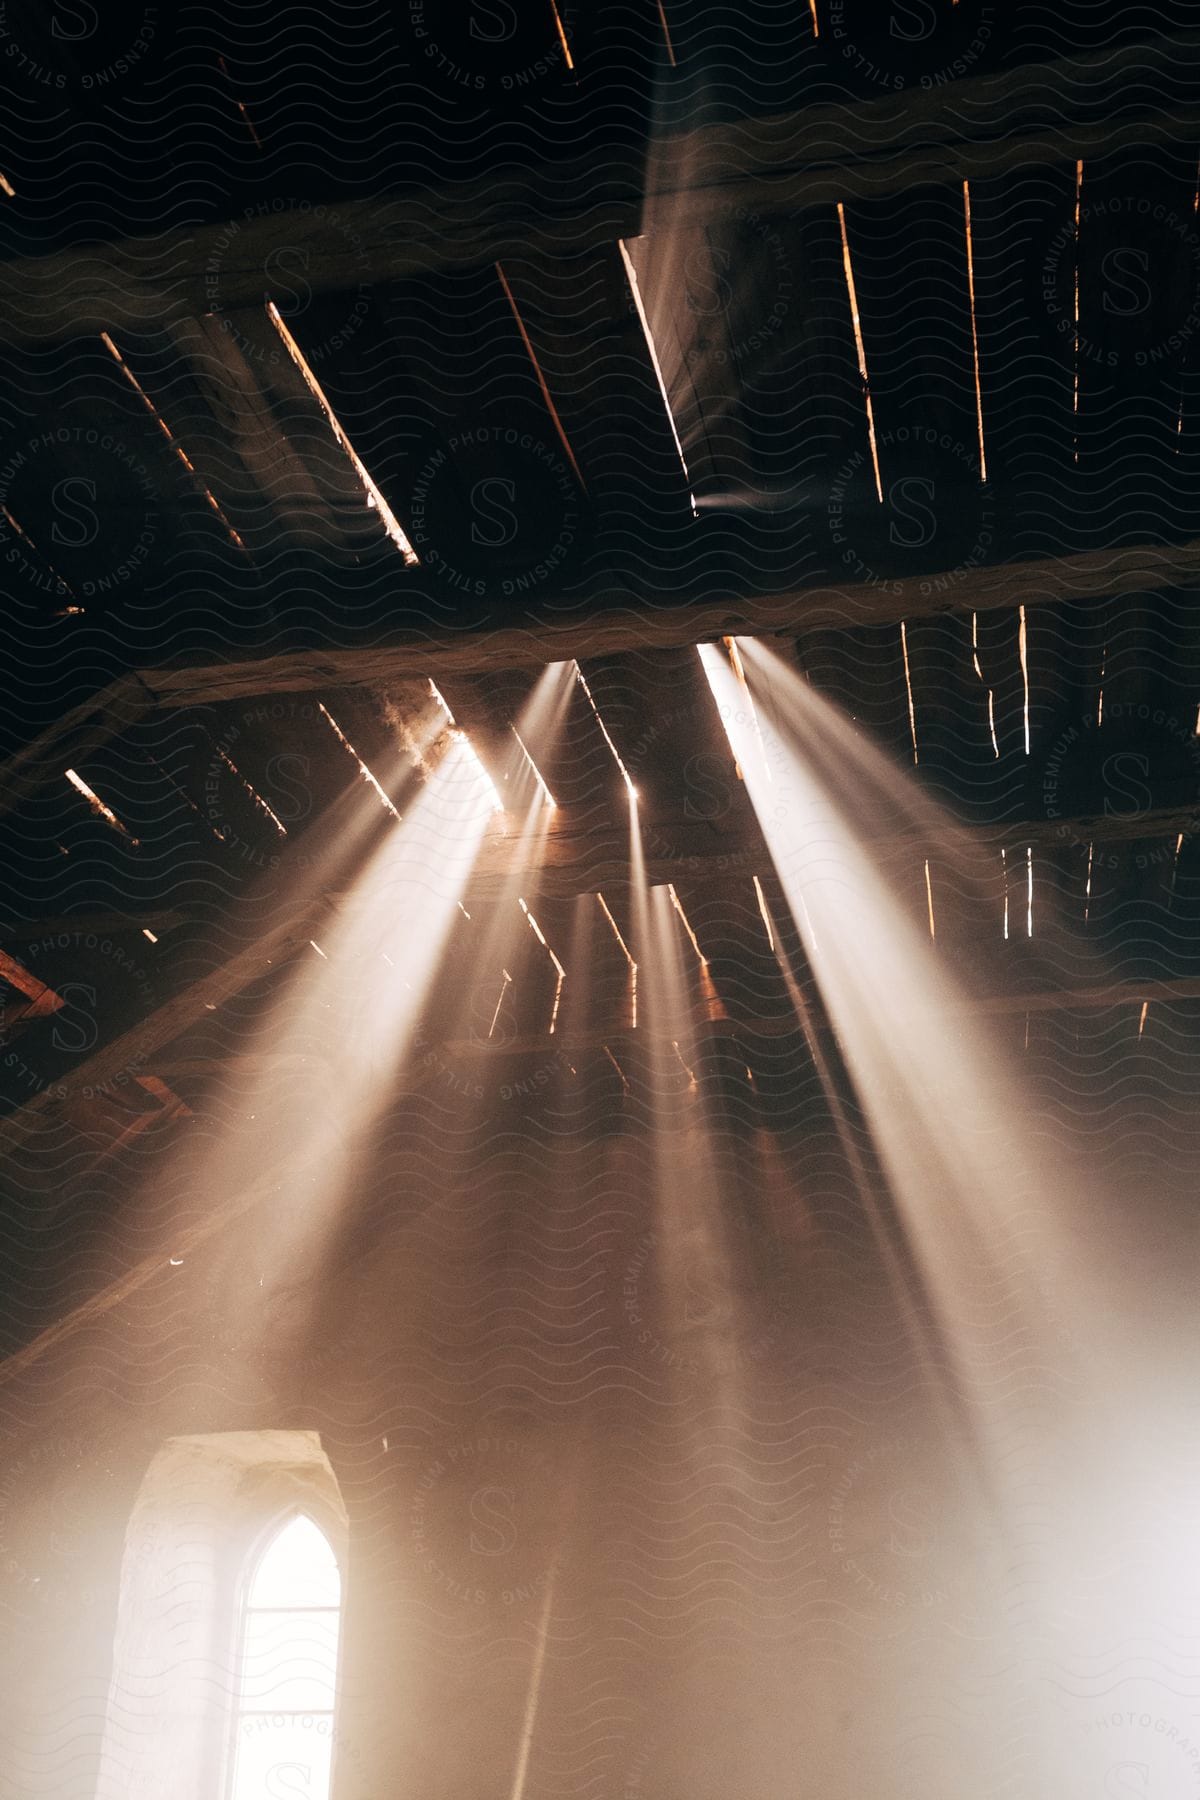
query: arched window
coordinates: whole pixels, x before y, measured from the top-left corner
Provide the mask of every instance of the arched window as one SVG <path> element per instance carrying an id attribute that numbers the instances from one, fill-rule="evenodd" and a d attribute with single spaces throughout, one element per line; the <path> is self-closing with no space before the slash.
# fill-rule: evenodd
<path id="1" fill-rule="evenodd" d="M 170 1795 L 170 1800 L 329 1800 L 337 1746 L 344 1747 L 333 1722 L 349 1523 L 336 1477 L 316 1431 L 262 1429 L 171 1437 L 155 1452 L 134 1502 L 125 1536 L 107 1712 L 94 1800 Z"/>
<path id="2" fill-rule="evenodd" d="M 241 1619 L 229 1800 L 263 1800 L 263 1796 L 297 1794 L 308 1800 L 329 1800 L 332 1776 L 342 1577 L 331 1543 L 310 1516 L 298 1512 L 277 1527 L 250 1564 Z"/>

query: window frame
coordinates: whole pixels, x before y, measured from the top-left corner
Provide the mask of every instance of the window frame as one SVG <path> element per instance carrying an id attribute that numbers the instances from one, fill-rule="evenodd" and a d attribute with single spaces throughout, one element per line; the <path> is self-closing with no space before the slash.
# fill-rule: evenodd
<path id="1" fill-rule="evenodd" d="M 239 1723 L 242 1715 L 241 1680 L 251 1593 L 260 1565 L 275 1540 L 296 1518 L 308 1518 L 318 1529 L 333 1555 L 339 1578 L 338 1630 L 330 1743 L 329 1800 L 336 1794 L 341 1684 L 343 1663 L 346 1584 L 346 1547 L 344 1522 L 314 1494 L 290 1494 L 277 1500 L 265 1518 L 261 1515 L 243 1540 L 232 1585 L 230 1666 L 234 1680 L 223 1736 L 219 1792 L 222 1800 L 233 1800 L 236 1773 Z"/>

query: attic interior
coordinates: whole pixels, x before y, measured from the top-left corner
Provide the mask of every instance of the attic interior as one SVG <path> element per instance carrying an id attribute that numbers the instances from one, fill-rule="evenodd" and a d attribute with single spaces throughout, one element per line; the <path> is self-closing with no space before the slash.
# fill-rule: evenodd
<path id="1" fill-rule="evenodd" d="M 1200 1788 L 1195 1182 L 1200 1022 L 1200 33 L 1193 7 L 1086 0 L 744 0 L 333 0 L 323 5 L 0 5 L 0 576 L 5 608 L 0 925 L 0 1800 L 723 1800 L 1194 1797 Z"/>

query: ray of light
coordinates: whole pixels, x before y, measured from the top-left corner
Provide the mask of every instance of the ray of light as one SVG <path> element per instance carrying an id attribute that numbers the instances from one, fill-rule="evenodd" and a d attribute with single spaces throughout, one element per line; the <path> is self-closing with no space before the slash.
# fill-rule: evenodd
<path id="1" fill-rule="evenodd" d="M 772 733 L 777 782 L 769 790 L 750 758 L 746 778 L 753 804 L 889 1179 L 907 1252 L 919 1274 L 921 1304 L 930 1306 L 961 1391 L 971 1391 L 965 1371 L 988 1284 L 1002 1283 L 1034 1337 L 1043 1342 L 1048 1328 L 1029 1256 L 1014 1249 L 1007 1232 L 1016 1199 L 1044 1190 L 1048 1179 L 1028 1146 L 1013 1147 L 1005 1122 L 1022 1115 L 1013 1075 L 978 1033 L 963 1034 L 961 999 L 917 920 L 892 894 L 871 853 L 872 817 L 905 817 L 953 868 L 960 857 L 974 881 L 978 867 L 968 841 L 831 708 L 758 642 L 741 640 L 746 669 Z M 738 721 L 736 680 L 728 664 L 711 645 L 699 651 L 734 750 L 745 757 L 750 731 Z M 1032 922 L 1032 851 L 1027 848 L 1027 930 Z M 982 1441 L 1001 1427 L 991 1414 L 976 1420 Z M 1073 1205 L 1060 1181 L 1062 1215 Z M 1061 1219 L 1043 1221 L 1050 1236 Z M 1007 1145 L 1002 1161 L 993 1152 L 1002 1141 Z"/>
<path id="2" fill-rule="evenodd" d="M 608 730 L 580 664 L 576 661 L 573 666 L 576 677 L 586 697 L 605 742 L 621 774 L 631 802 L 636 804 L 638 793 L 630 774 Z"/>

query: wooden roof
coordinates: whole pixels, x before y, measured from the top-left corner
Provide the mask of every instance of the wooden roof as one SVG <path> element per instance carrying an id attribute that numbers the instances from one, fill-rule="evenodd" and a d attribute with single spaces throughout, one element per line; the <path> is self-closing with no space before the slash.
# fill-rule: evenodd
<path id="1" fill-rule="evenodd" d="M 860 6 L 824 18 L 753 5 L 728 40 L 702 5 L 556 6 L 491 63 L 355 6 L 320 32 L 289 15 L 267 55 L 230 7 L 155 23 L 135 69 L 103 84 L 120 32 L 68 69 L 31 8 L 12 8 L 34 48 L 0 151 L 6 248 L 0 268 L 0 569 L 11 627 L 1 808 L 4 1133 L 19 1183 L 47 1130 L 111 1150 L 128 1134 L 184 1130 L 236 1075 L 253 1008 L 335 914 L 339 895 L 300 881 L 364 799 L 360 762 L 400 792 L 405 734 L 434 679 L 500 789 L 521 759 L 510 729 L 543 664 L 578 659 L 606 729 L 641 790 L 648 879 L 672 885 L 710 965 L 695 1002 L 723 1081 L 794 1092 L 810 1055 L 765 931 L 753 879 L 784 910 L 693 647 L 731 633 L 764 634 L 977 834 L 1001 898 L 1005 855 L 1032 856 L 1047 931 L 1005 944 L 986 1002 L 1021 1023 L 1050 1009 L 1192 1005 L 1199 744 L 1200 338 L 1200 42 L 1183 7 L 1100 27 L 1093 8 L 958 6 L 948 36 L 896 59 Z M 467 890 L 464 944 L 520 889 L 569 973 L 553 1054 L 611 1074 L 604 1105 L 625 1106 L 638 1077 L 618 929 L 629 930 L 629 812 L 610 746 L 578 683 L 548 781 L 559 808 L 534 851 L 497 824 Z M 425 1031 L 460 1071 L 485 1061 L 527 1081 L 546 1063 L 554 977 L 531 937 L 499 1042 L 479 1042 L 454 955 Z M 1055 958 L 1051 916 L 1082 916 L 1111 950 L 1111 980 L 1082 988 Z M 938 946 L 967 969 L 1000 916 L 938 883 Z M 931 847 L 896 836 L 888 861 L 920 896 Z M 424 1057 L 407 1074 L 419 1094 L 446 1078 Z M 1111 757 L 1133 757 L 1118 794 Z"/>

